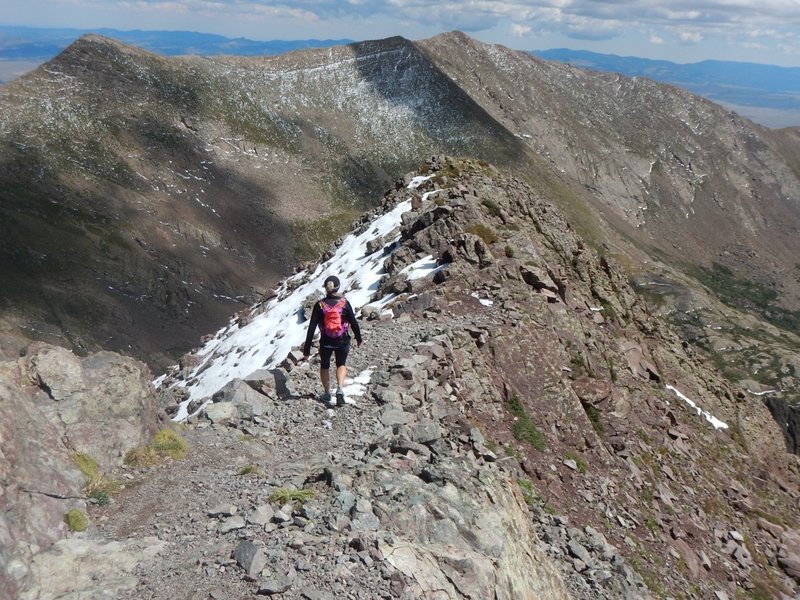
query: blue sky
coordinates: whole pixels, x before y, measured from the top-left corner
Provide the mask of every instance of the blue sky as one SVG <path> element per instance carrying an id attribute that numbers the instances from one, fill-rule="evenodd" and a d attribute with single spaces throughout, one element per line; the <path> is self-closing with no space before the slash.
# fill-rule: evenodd
<path id="1" fill-rule="evenodd" d="M 800 67 L 800 0 L 448 0 L 11 0 L 0 0 L 0 24 L 45 27 L 188 30 L 261 40 L 284 39 L 373 39 L 399 35 L 415 40 L 458 29 L 479 40 L 525 50 L 564 47 L 685 62 L 713 59 L 755 62 Z"/>

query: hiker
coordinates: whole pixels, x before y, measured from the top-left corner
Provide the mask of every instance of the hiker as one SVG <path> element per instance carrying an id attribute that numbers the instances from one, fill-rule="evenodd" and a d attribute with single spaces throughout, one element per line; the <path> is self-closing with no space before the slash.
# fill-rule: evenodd
<path id="1" fill-rule="evenodd" d="M 350 348 L 351 338 L 347 329 L 352 328 L 358 347 L 362 342 L 361 332 L 352 307 L 345 297 L 337 293 L 341 283 L 336 276 L 331 275 L 323 282 L 326 296 L 314 305 L 303 350 L 304 359 L 308 359 L 315 331 L 318 327 L 321 335 L 319 346 L 320 368 L 320 377 L 323 388 L 322 400 L 329 405 L 333 403 L 330 391 L 330 368 L 331 356 L 335 354 L 336 374 L 336 383 L 335 402 L 336 406 L 343 406 L 346 401 L 342 389 L 346 375 L 346 361 Z"/>

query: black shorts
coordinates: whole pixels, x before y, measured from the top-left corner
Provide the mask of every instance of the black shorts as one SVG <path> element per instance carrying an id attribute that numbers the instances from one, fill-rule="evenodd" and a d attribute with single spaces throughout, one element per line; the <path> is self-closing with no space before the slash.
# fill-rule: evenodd
<path id="1" fill-rule="evenodd" d="M 347 343 L 337 347 L 321 346 L 319 350 L 320 363 L 321 369 L 330 369 L 331 357 L 335 352 L 335 363 L 337 367 L 346 365 L 346 361 L 350 348 L 350 344 Z"/>

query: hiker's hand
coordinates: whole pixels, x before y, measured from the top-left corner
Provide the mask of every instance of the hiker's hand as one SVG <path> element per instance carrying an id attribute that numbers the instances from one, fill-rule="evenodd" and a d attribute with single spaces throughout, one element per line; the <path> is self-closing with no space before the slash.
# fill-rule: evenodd
<path id="1" fill-rule="evenodd" d="M 308 354 L 303 354 L 303 361 L 305 362 L 309 360 L 310 355 Z"/>
<path id="2" fill-rule="evenodd" d="M 357 340 L 357 347 L 359 347 L 360 348 L 362 344 L 363 340 Z"/>

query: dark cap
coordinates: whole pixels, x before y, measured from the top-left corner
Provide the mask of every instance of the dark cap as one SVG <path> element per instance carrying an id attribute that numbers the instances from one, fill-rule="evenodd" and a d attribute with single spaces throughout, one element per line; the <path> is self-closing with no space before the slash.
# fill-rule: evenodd
<path id="1" fill-rule="evenodd" d="M 333 285 L 333 287 L 334 291 L 338 290 L 340 286 L 340 281 L 336 276 L 332 275 L 328 277 L 327 277 L 324 283 L 324 287 L 328 288 L 327 287 L 327 285 L 330 281 Z"/>

